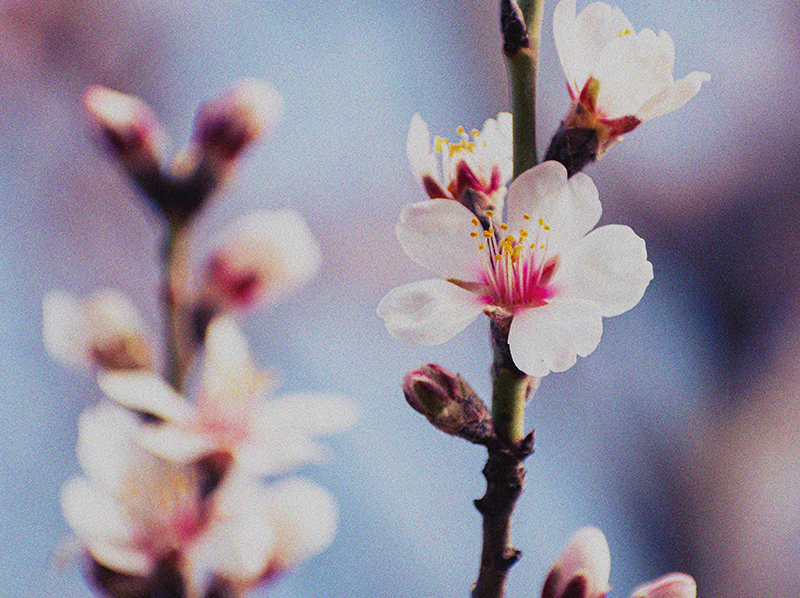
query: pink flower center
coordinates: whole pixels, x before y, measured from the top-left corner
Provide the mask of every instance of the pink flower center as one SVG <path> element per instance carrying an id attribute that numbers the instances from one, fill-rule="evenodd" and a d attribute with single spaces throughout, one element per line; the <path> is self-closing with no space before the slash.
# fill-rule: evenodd
<path id="1" fill-rule="evenodd" d="M 557 290 L 551 282 L 558 264 L 557 256 L 548 256 L 548 240 L 550 228 L 541 218 L 534 222 L 535 227 L 533 234 L 526 228 L 520 228 L 515 236 L 509 232 L 509 226 L 503 223 L 499 225 L 498 230 L 492 227 L 486 230 L 472 232 L 471 236 L 478 241 L 477 249 L 481 252 L 483 268 L 484 298 L 487 304 L 503 308 L 512 313 L 519 307 L 536 307 L 544 305 L 557 294 Z M 523 217 L 527 223 L 531 221 L 531 217 L 527 213 Z M 476 217 L 472 222 L 479 229 L 480 223 Z M 487 216 L 493 218 L 493 213 L 487 210 Z"/>

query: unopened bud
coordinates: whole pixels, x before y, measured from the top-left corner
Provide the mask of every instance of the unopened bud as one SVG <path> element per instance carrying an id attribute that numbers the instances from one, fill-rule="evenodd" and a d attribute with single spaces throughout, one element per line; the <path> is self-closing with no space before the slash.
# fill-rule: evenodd
<path id="1" fill-rule="evenodd" d="M 224 180 L 243 151 L 259 139 L 279 118 L 282 112 L 282 101 L 277 91 L 270 85 L 257 79 L 247 78 L 239 81 L 221 96 L 202 105 L 196 116 L 193 144 L 190 154 L 196 154 L 196 159 L 220 181 Z"/>
<path id="2" fill-rule="evenodd" d="M 609 547 L 602 531 L 594 527 L 583 527 L 573 535 L 561 556 L 549 572 L 542 594 L 544 598 L 604 598 L 609 590 L 610 556 Z"/>
<path id="3" fill-rule="evenodd" d="M 165 137 L 159 122 L 148 106 L 138 98 L 100 86 L 89 86 L 84 95 L 84 105 L 92 126 L 113 155 L 133 178 L 138 179 L 145 176 L 157 176 L 161 168 L 161 155 Z"/>
<path id="4" fill-rule="evenodd" d="M 632 592 L 631 598 L 696 598 L 696 594 L 697 590 L 695 581 L 691 576 L 681 573 L 672 573 L 663 576 L 655 580 L 639 586 Z"/>
<path id="5" fill-rule="evenodd" d="M 455 375 L 435 364 L 425 364 L 418 369 L 407 373 L 403 381 L 403 389 L 406 399 L 413 409 L 422 414 L 438 429 L 448 434 L 461 437 L 471 442 L 481 444 L 493 437 L 493 429 L 490 414 L 486 406 L 474 391 L 460 375 Z"/>

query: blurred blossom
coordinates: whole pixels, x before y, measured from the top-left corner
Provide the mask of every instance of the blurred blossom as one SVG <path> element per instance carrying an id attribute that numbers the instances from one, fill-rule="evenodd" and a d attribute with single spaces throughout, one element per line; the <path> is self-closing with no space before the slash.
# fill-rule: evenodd
<path id="1" fill-rule="evenodd" d="M 324 548 L 329 544 L 336 525 L 336 509 L 327 491 L 306 480 L 287 480 L 274 487 L 268 487 L 248 478 L 232 476 L 219 485 L 219 478 L 209 478 L 201 463 L 176 464 L 146 452 L 133 439 L 138 424 L 134 416 L 115 406 L 104 404 L 85 411 L 80 418 L 78 456 L 85 475 L 71 479 L 62 490 L 62 508 L 69 524 L 84 544 L 92 559 L 111 571 L 131 576 L 153 592 L 164 583 L 164 578 L 171 570 L 183 580 L 189 597 L 204 596 L 210 584 L 225 583 L 226 587 L 248 588 Z"/>
<path id="2" fill-rule="evenodd" d="M 297 394 L 269 399 L 269 379 L 255 366 L 245 339 L 234 321 L 228 317 L 219 317 L 210 323 L 206 341 L 206 350 L 194 403 L 187 401 L 158 376 L 150 373 L 124 373 L 103 375 L 99 379 L 100 387 L 114 401 L 135 411 L 157 417 L 159 421 L 142 426 L 137 438 L 151 451 L 173 461 L 185 463 L 211 452 L 223 451 L 231 454 L 242 469 L 256 475 L 284 473 L 308 462 L 319 462 L 327 452 L 314 441 L 317 436 L 343 430 L 352 426 L 357 417 L 356 405 L 341 396 L 324 394 Z"/>
<path id="3" fill-rule="evenodd" d="M 92 369 L 96 368 L 112 370 L 147 369 L 152 367 L 151 349 L 145 334 L 142 320 L 137 309 L 122 293 L 113 289 L 102 289 L 79 301 L 67 292 L 51 291 L 43 298 L 43 340 L 48 353 L 57 361 L 69 367 L 80 369 Z"/>
<path id="4" fill-rule="evenodd" d="M 710 74 L 695 71 L 677 81 L 673 80 L 674 46 L 669 35 L 662 30 L 658 35 L 647 28 L 636 34 L 633 26 L 620 10 L 602 2 L 592 3 L 576 16 L 576 0 L 560 0 L 555 9 L 553 27 L 557 51 L 564 71 L 573 105 L 564 123 L 565 129 L 590 129 L 596 132 L 598 146 L 595 153 L 598 158 L 624 134 L 631 131 L 640 124 L 680 108 L 699 91 L 702 82 L 710 80 Z"/>
<path id="5" fill-rule="evenodd" d="M 261 210 L 250 213 L 232 223 L 213 241 L 214 247 L 206 260 L 201 276 L 198 293 L 201 306 L 213 312 L 250 307 L 259 302 L 276 302 L 308 282 L 319 270 L 322 258 L 320 248 L 302 216 L 293 209 Z"/>
<path id="6" fill-rule="evenodd" d="M 609 580 L 610 568 L 610 551 L 604 535 L 597 527 L 583 527 L 574 534 L 559 559 L 550 570 L 542 592 L 542 598 L 605 598 L 610 590 Z M 682 573 L 672 573 L 636 587 L 630 598 L 696 598 L 696 585 L 692 577 Z"/>
<path id="7" fill-rule="evenodd" d="M 237 160 L 245 150 L 261 138 L 279 119 L 283 111 L 282 100 L 278 92 L 266 82 L 253 78 L 246 78 L 238 81 L 223 95 L 205 103 L 199 109 L 195 120 L 193 140 L 188 152 L 219 180 L 225 180 L 233 169 Z M 180 161 L 189 159 L 185 157 Z"/>
<path id="8" fill-rule="evenodd" d="M 462 202 L 471 210 L 501 209 L 506 192 L 506 186 L 512 175 L 512 115 L 502 111 L 496 119 L 487 119 L 481 131 L 472 130 L 469 136 L 463 127 L 458 128 L 459 141 L 451 143 L 448 139 L 437 136 L 432 139 L 427 125 L 417 113 L 413 116 L 409 130 L 406 149 L 411 168 L 415 176 L 422 184 L 431 199 L 446 198 Z"/>
<path id="9" fill-rule="evenodd" d="M 91 126 L 99 134 L 101 142 L 106 144 L 110 152 L 130 175 L 136 178 L 143 176 L 156 176 L 161 168 L 166 137 L 159 122 L 148 105 L 138 98 L 100 86 L 94 85 L 87 88 L 84 97 L 84 104 Z"/>
<path id="10" fill-rule="evenodd" d="M 575 364 L 577 356 L 586 356 L 596 348 L 602 334 L 602 317 L 622 314 L 637 304 L 652 278 L 652 265 L 647 261 L 644 242 L 627 226 L 611 225 L 592 230 L 602 214 L 597 190 L 589 177 L 581 174 L 568 179 L 566 169 L 556 162 L 546 162 L 520 175 L 509 188 L 508 224 L 502 223 L 489 211 L 490 227 L 485 231 L 476 217 L 457 202 L 431 200 L 405 207 L 396 230 L 402 247 L 413 260 L 437 274 L 442 278 L 408 284 L 390 291 L 379 303 L 378 312 L 392 335 L 412 343 L 431 345 L 446 342 L 484 312 L 507 331 L 513 362 L 528 375 L 542 377 L 553 371 L 563 371 Z"/>

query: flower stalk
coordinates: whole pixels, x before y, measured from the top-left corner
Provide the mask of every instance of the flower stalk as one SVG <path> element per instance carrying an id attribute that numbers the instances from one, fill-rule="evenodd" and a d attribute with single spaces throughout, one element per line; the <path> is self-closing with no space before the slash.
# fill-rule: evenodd
<path id="1" fill-rule="evenodd" d="M 538 60 L 543 10 L 543 0 L 529 0 L 520 4 L 515 0 L 501 0 L 500 9 L 501 30 L 504 40 L 503 48 L 509 74 L 513 119 L 513 139 L 514 177 L 537 165 L 538 161 L 536 147 L 536 85 L 538 69 Z"/>
<path id="2" fill-rule="evenodd" d="M 192 312 L 189 294 L 189 259 L 191 247 L 189 225 L 184 223 L 169 225 L 163 253 L 163 265 L 164 279 L 163 296 L 165 315 L 166 363 L 166 379 L 178 392 L 182 389 L 196 345 L 192 319 Z"/>

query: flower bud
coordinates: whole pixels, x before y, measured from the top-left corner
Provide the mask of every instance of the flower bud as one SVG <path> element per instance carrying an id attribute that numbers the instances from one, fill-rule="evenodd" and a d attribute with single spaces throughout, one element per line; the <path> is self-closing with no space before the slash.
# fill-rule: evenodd
<path id="1" fill-rule="evenodd" d="M 639 586 L 633 591 L 631 598 L 696 598 L 696 584 L 694 580 L 691 576 L 681 573 L 672 573 L 663 576 L 655 580 Z"/>
<path id="2" fill-rule="evenodd" d="M 197 114 L 195 122 L 193 144 L 190 154 L 196 154 L 198 160 L 212 175 L 221 182 L 226 178 L 237 160 L 245 150 L 259 139 L 267 129 L 278 120 L 282 111 L 282 101 L 277 91 L 267 83 L 253 78 L 247 78 L 239 81 L 221 96 L 202 105 Z"/>
<path id="3" fill-rule="evenodd" d="M 278 300 L 309 281 L 318 272 L 321 261 L 321 252 L 318 244 L 301 215 L 293 210 L 284 209 L 272 211 L 260 210 L 244 216 L 227 227 L 214 243 L 214 247 L 206 261 L 200 284 L 200 304 L 207 313 L 205 319 L 216 312 L 250 307 L 259 302 Z"/>
<path id="4" fill-rule="evenodd" d="M 124 295 L 112 289 L 102 289 L 80 302 L 68 294 L 56 291 L 48 293 L 43 300 L 43 338 L 46 349 L 53 358 L 63 364 L 76 369 L 86 369 L 99 368 L 109 370 L 152 369 L 151 348 L 144 332 L 144 326 L 137 310 Z"/>
<path id="5" fill-rule="evenodd" d="M 609 590 L 610 552 L 606 539 L 601 530 L 594 527 L 584 527 L 577 531 L 570 540 L 559 559 L 552 568 L 545 583 L 543 596 L 555 598 L 604 598 Z"/>
<path id="6" fill-rule="evenodd" d="M 87 88 L 84 95 L 84 105 L 91 124 L 111 153 L 121 164 L 128 174 L 137 180 L 143 177 L 156 176 L 160 173 L 165 136 L 157 119 L 148 106 L 138 98 L 96 85 Z"/>
<path id="7" fill-rule="evenodd" d="M 486 406 L 473 390 L 460 375 L 454 375 L 437 364 L 425 364 L 418 369 L 407 373 L 404 378 L 402 387 L 407 401 L 411 407 L 423 415 L 438 429 L 448 434 L 461 437 L 474 443 L 484 443 L 493 436 L 491 416 Z"/>

